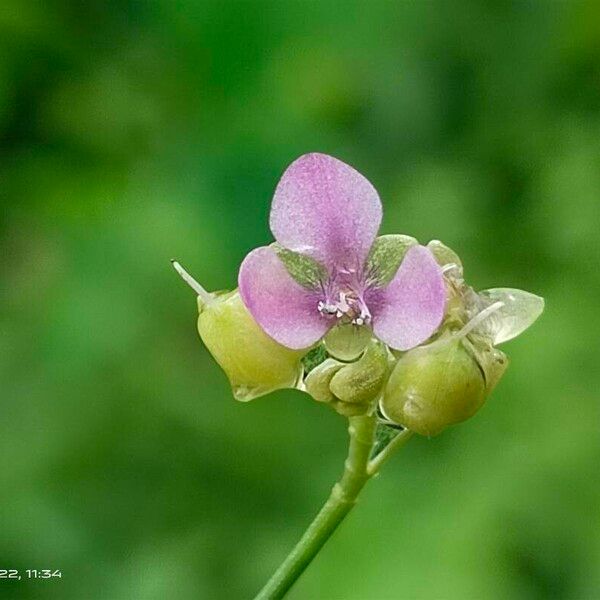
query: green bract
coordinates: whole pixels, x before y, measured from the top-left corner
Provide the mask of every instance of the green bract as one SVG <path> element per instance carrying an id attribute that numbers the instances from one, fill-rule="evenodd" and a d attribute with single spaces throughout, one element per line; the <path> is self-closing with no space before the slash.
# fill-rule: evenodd
<path id="1" fill-rule="evenodd" d="M 279 344 L 265 334 L 253 319 L 244 305 L 237 291 L 215 296 L 208 304 L 199 298 L 198 330 L 201 338 L 210 352 L 229 378 L 235 398 L 242 401 L 247 401 L 277 389 L 295 387 L 302 374 L 301 358 L 307 352 L 289 349 Z"/>

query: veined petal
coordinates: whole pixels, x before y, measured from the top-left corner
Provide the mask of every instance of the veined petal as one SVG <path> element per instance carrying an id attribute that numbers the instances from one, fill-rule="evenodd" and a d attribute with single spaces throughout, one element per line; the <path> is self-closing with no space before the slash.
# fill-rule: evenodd
<path id="1" fill-rule="evenodd" d="M 407 350 L 416 346 L 428 339 L 438 328 L 444 316 L 446 293 L 442 271 L 431 252 L 423 246 L 413 246 L 407 252 L 395 276 L 386 288 L 371 290 L 367 302 L 373 315 L 373 329 L 376 336 L 391 347 L 398 350 Z"/>
<path id="2" fill-rule="evenodd" d="M 260 247 L 250 252 L 241 264 L 238 280 L 240 294 L 244 303 L 255 320 L 268 335 L 281 344 L 292 349 L 307 348 L 316 342 L 326 333 L 330 326 L 329 322 L 321 316 L 317 309 L 319 297 L 315 291 L 302 287 L 290 275 L 272 247 Z"/>
<path id="3" fill-rule="evenodd" d="M 286 169 L 275 191 L 270 216 L 270 226 L 276 240 L 284 247 L 297 252 L 307 254 L 326 265 L 330 270 L 334 266 L 340 269 L 357 269 L 362 267 L 380 226 L 382 215 L 382 208 L 378 194 L 370 182 L 353 168 L 334 157 L 318 153 L 302 155 Z"/>

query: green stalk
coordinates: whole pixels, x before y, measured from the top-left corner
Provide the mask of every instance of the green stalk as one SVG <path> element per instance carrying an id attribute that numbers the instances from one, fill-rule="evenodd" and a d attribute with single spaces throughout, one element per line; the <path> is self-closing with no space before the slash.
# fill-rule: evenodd
<path id="1" fill-rule="evenodd" d="M 283 597 L 311 562 L 356 503 L 358 495 L 366 483 L 379 469 L 369 462 L 375 440 L 376 418 L 372 416 L 355 416 L 349 418 L 349 428 L 350 442 L 344 472 L 339 482 L 335 484 L 327 501 L 298 543 L 256 597 L 255 600 L 277 600 Z"/>

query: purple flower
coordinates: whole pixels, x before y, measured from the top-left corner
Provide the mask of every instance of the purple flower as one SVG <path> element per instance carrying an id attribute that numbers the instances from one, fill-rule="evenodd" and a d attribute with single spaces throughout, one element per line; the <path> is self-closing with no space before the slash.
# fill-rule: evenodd
<path id="1" fill-rule="evenodd" d="M 413 244 L 406 252 L 400 265 L 387 281 L 382 282 L 369 258 L 382 219 L 382 206 L 377 192 L 367 179 L 350 166 L 328 155 L 312 153 L 300 157 L 287 168 L 276 189 L 270 215 L 270 227 L 278 245 L 257 248 L 248 254 L 240 267 L 239 288 L 242 299 L 251 314 L 266 333 L 282 345 L 294 349 L 307 348 L 317 342 L 336 324 L 351 323 L 356 326 L 371 327 L 375 336 L 394 349 L 407 350 L 422 343 L 434 333 L 443 319 L 446 295 L 442 272 L 431 252 L 423 246 Z M 301 282 L 284 259 L 291 256 L 312 275 Z"/>

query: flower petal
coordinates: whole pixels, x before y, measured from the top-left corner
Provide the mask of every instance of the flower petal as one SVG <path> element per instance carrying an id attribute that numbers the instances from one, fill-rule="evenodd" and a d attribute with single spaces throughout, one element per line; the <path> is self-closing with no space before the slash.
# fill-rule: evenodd
<path id="1" fill-rule="evenodd" d="M 329 329 L 330 323 L 321 316 L 317 309 L 319 298 L 318 294 L 301 286 L 292 278 L 272 247 L 260 247 L 250 252 L 245 258 L 240 268 L 238 280 L 240 294 L 244 303 L 253 317 L 265 332 L 276 341 L 291 349 L 307 348 L 319 340 Z"/>
<path id="2" fill-rule="evenodd" d="M 423 246 L 413 246 L 407 252 L 395 276 L 386 288 L 371 290 L 367 302 L 373 314 L 373 329 L 376 336 L 391 347 L 398 350 L 407 350 L 416 346 L 428 339 L 438 328 L 444 316 L 446 293 L 442 271 L 431 252 Z"/>
<path id="3" fill-rule="evenodd" d="M 331 268 L 361 268 L 381 224 L 382 208 L 378 194 L 370 182 L 354 169 L 336 158 L 321 153 L 310 153 L 302 156 L 292 163 L 284 173 L 275 191 L 270 216 L 270 226 L 276 240 L 285 248 L 307 254 Z"/>

